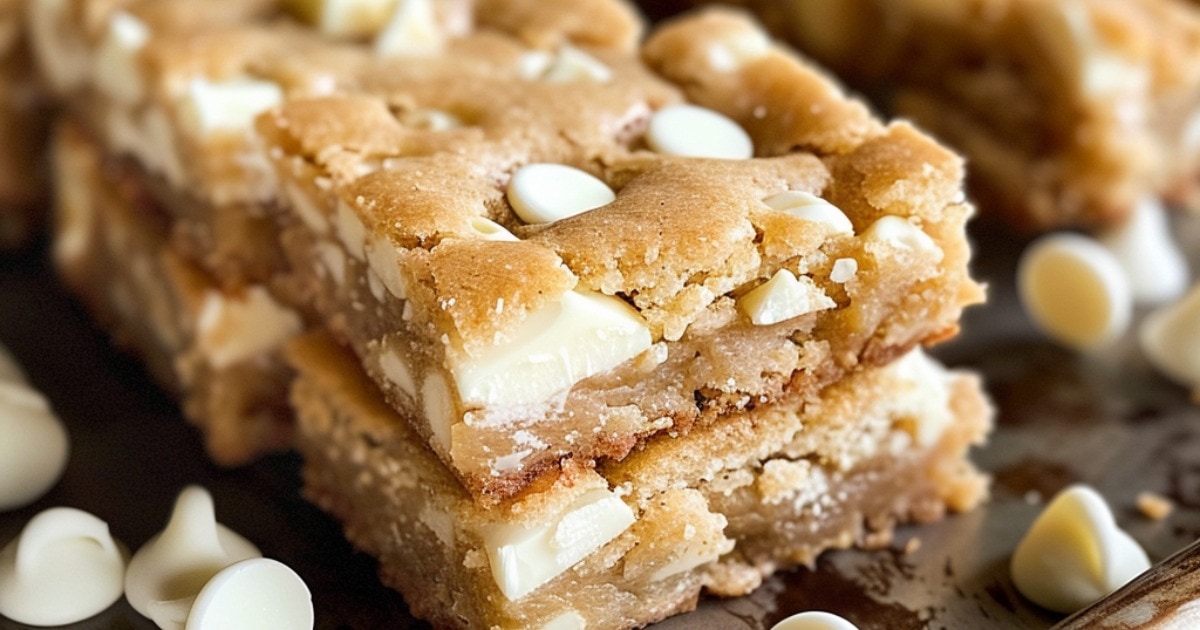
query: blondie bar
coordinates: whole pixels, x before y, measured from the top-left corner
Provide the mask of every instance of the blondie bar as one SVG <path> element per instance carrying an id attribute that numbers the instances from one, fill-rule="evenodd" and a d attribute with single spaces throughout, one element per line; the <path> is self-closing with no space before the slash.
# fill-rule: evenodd
<path id="1" fill-rule="evenodd" d="M 620 459 L 653 434 L 680 433 L 756 406 L 804 399 L 862 366 L 884 364 L 910 349 L 954 334 L 962 307 L 981 299 L 981 290 L 969 277 L 961 160 L 905 123 L 883 124 L 820 72 L 770 42 L 765 32 L 741 15 L 710 11 L 659 26 L 640 50 L 641 62 L 625 53 L 579 47 L 538 50 L 516 40 L 484 62 L 440 56 L 373 81 L 368 92 L 287 101 L 257 120 L 285 196 L 284 249 L 316 311 L 338 337 L 355 349 L 367 373 L 477 497 L 501 502 L 548 475 L 599 459 Z"/>
<path id="2" fill-rule="evenodd" d="M 917 350 L 887 366 L 865 369 L 831 387 L 801 413 L 795 406 L 777 405 L 730 414 L 685 436 L 660 435 L 628 458 L 596 469 L 581 467 L 502 506 L 486 509 L 473 499 L 362 371 L 357 359 L 329 337 L 313 332 L 293 342 L 288 353 L 300 375 L 292 393 L 299 420 L 298 445 L 305 458 L 306 490 L 310 498 L 342 520 L 349 540 L 379 559 L 382 579 L 402 592 L 415 614 L 445 628 L 631 628 L 691 609 L 702 591 L 729 597 L 747 593 L 777 569 L 812 563 L 819 552 L 832 548 L 885 546 L 898 522 L 927 522 L 975 505 L 986 493 L 985 479 L 964 459 L 968 446 L 981 440 L 990 425 L 991 410 L 973 376 L 945 370 Z"/>
<path id="3" fill-rule="evenodd" d="M 1121 224 L 1143 197 L 1159 197 L 1169 202 L 1200 208 L 1200 33 L 1200 7 L 1187 0 L 973 0 L 962 2 L 915 0 L 819 0 L 796 2 L 742 0 L 801 50 L 833 68 L 850 83 L 874 96 L 893 114 L 907 116 L 969 156 L 973 189 L 982 207 L 1028 230 L 1043 230 L 1068 226 L 1099 229 Z"/>

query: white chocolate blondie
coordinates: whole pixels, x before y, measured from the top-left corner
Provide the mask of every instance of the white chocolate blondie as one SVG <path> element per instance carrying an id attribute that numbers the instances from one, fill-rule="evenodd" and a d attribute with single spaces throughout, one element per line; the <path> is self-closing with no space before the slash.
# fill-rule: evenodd
<path id="1" fill-rule="evenodd" d="M 381 578 L 404 595 L 413 613 L 444 628 L 632 628 L 693 608 L 701 592 L 733 597 L 750 591 L 775 570 L 810 563 L 825 549 L 886 546 L 897 523 L 937 521 L 946 511 L 972 508 L 986 493 L 985 479 L 964 459 L 968 446 L 981 440 L 990 425 L 991 410 L 974 377 L 946 371 L 917 350 L 887 366 L 863 370 L 826 390 L 804 413 L 783 404 L 734 413 L 685 436 L 660 435 L 625 460 L 593 470 L 581 467 L 492 510 L 475 501 L 361 371 L 356 359 L 328 337 L 310 333 L 292 344 L 288 353 L 300 375 L 293 388 L 308 496 L 342 520 L 350 541 L 379 559 Z"/>
<path id="2" fill-rule="evenodd" d="M 1197 183 L 1200 172 L 1200 8 L 1189 0 L 973 0 L 958 2 L 919 0 L 816 0 L 801 2 L 742 1 L 802 51 L 829 66 L 852 85 L 878 97 L 886 110 L 912 119 L 968 156 L 975 196 L 985 210 L 1032 231 L 1060 227 L 1107 228 L 1124 222 L 1140 199 L 1155 196 L 1194 208 L 1200 207 Z"/>
<path id="3" fill-rule="evenodd" d="M 963 198 L 961 160 L 903 122 L 884 125 L 819 72 L 770 42 L 764 32 L 742 16 L 715 11 L 664 24 L 650 35 L 637 58 L 620 51 L 578 48 L 538 51 L 510 39 L 477 60 L 464 37 L 459 57 L 436 57 L 376 79 L 364 93 L 289 100 L 257 120 L 285 196 L 284 249 L 315 310 L 336 335 L 355 349 L 368 374 L 479 499 L 500 502 L 545 476 L 599 459 L 620 459 L 655 433 L 683 433 L 730 413 L 787 400 L 794 404 L 863 365 L 885 364 L 914 346 L 954 335 L 961 309 L 982 296 L 965 269 L 969 253 L 963 227 L 972 210 Z M 526 73 L 535 53 L 575 69 Z"/>

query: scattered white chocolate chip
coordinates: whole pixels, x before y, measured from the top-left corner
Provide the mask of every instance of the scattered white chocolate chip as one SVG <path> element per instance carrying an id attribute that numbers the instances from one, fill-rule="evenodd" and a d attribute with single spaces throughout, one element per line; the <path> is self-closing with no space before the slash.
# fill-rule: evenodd
<path id="1" fill-rule="evenodd" d="M 1147 315 L 1141 324 L 1138 334 L 1141 349 L 1152 365 L 1162 373 L 1181 384 L 1196 389 L 1200 389 L 1200 284 L 1196 284 L 1183 298 L 1172 304 L 1161 307 Z"/>
<path id="2" fill-rule="evenodd" d="M 214 290 L 207 291 L 197 319 L 197 344 L 210 364 L 219 368 L 229 366 L 269 352 L 299 332 L 303 326 L 299 314 L 279 304 L 262 286 L 252 285 L 236 296 L 226 295 Z"/>
<path id="3" fill-rule="evenodd" d="M 1176 299 L 1188 288 L 1189 274 L 1187 261 L 1171 234 L 1169 220 L 1161 203 L 1155 198 L 1144 198 L 1135 207 L 1133 214 L 1123 226 L 1099 237 L 1099 242 L 1111 251 L 1127 275 L 1133 297 L 1139 304 L 1160 304 Z"/>
<path id="4" fill-rule="evenodd" d="M 428 56 L 440 53 L 445 43 L 445 36 L 435 14 L 432 0 L 399 0 L 390 18 L 374 42 L 375 49 L 378 54 L 388 56 Z"/>
<path id="5" fill-rule="evenodd" d="M 95 56 L 93 73 L 97 87 L 116 102 L 125 105 L 135 105 L 142 99 L 144 90 L 141 73 L 137 63 L 137 56 L 150 37 L 149 29 L 141 20 L 124 11 L 115 11 L 109 19 L 108 28 Z"/>
<path id="6" fill-rule="evenodd" d="M 58 507 L 43 511 L 28 522 L 19 536 L 0 551 L 0 615 L 20 623 L 41 626 L 57 626 L 81 621 L 102 612 L 121 597 L 125 566 L 124 553 L 112 538 L 106 523 L 86 512 L 72 508 Z"/>
<path id="7" fill-rule="evenodd" d="M 385 23 L 394 10 L 397 0 L 287 0 L 288 8 L 326 35 L 341 38 L 361 37 L 374 35 Z"/>
<path id="8" fill-rule="evenodd" d="M 775 210 L 787 213 L 802 219 L 819 223 L 826 226 L 836 234 L 854 234 L 853 225 L 847 216 L 838 208 L 824 199 L 809 192 L 788 190 L 774 195 L 763 200 L 766 205 Z"/>
<path id="9" fill-rule="evenodd" d="M 339 238 L 349 254 L 359 261 L 365 260 L 366 238 L 367 230 L 356 210 L 344 201 L 338 200 L 335 219 L 336 223 L 336 230 Z"/>
<path id="10" fill-rule="evenodd" d="M 1038 327 L 1057 341 L 1076 349 L 1087 350 L 1099 348 L 1118 338 L 1128 326 L 1132 311 L 1132 297 L 1126 275 L 1113 255 L 1096 241 L 1082 235 L 1060 233 L 1042 236 L 1023 252 L 1017 269 L 1017 285 L 1019 297 L 1025 310 Z"/>
<path id="11" fill-rule="evenodd" d="M 397 247 L 385 236 L 375 236 L 368 245 L 365 252 L 369 267 L 378 277 L 380 281 L 395 298 L 402 299 L 407 299 L 407 283 L 401 271 Z"/>
<path id="12" fill-rule="evenodd" d="M 536 51 L 523 55 L 520 64 L 522 75 L 528 80 L 540 80 L 552 83 L 586 82 L 603 83 L 610 81 L 613 73 L 606 65 L 580 49 L 564 43 L 556 53 L 552 54 Z"/>
<path id="13" fill-rule="evenodd" d="M 314 611 L 310 592 L 303 580 L 289 567 L 275 560 L 264 558 L 254 558 L 240 561 L 223 569 L 207 582 L 196 597 L 187 617 L 186 630 L 256 630 L 264 628 L 279 630 L 311 630 L 314 625 Z"/>
<path id="14" fill-rule="evenodd" d="M 858 269 L 858 263 L 856 259 L 852 258 L 840 258 L 835 260 L 830 273 L 830 280 L 835 283 L 842 284 L 848 282 L 856 276 Z"/>
<path id="15" fill-rule="evenodd" d="M 476 356 L 468 356 L 462 352 L 454 353 L 447 358 L 461 400 L 468 405 L 507 405 L 540 403 L 552 395 L 566 390 L 582 379 L 609 370 L 634 357 L 650 347 L 651 339 L 649 329 L 637 311 L 618 298 L 594 292 L 568 291 L 556 302 L 530 313 L 509 339 L 496 344 Z"/>
<path id="16" fill-rule="evenodd" d="M 635 520 L 632 510 L 610 490 L 599 488 L 584 493 L 566 509 L 540 526 L 529 527 L 513 524 L 490 525 L 483 534 L 493 577 L 503 594 L 510 600 L 517 600 L 564 572 L 581 560 L 625 531 Z"/>
<path id="17" fill-rule="evenodd" d="M 1094 489 L 1077 484 L 1061 492 L 1047 505 L 1016 548 L 1011 563 L 1012 579 L 1018 590 L 1026 597 L 1040 606 L 1061 613 L 1073 612 L 1114 591 L 1150 567 L 1149 559 L 1135 540 L 1118 527 L 1106 502 Z"/>
<path id="18" fill-rule="evenodd" d="M 835 614 L 821 611 L 810 611 L 796 614 L 784 619 L 773 626 L 771 630 L 858 630 L 857 626 L 845 619 Z"/>
<path id="19" fill-rule="evenodd" d="M 280 86 L 273 82 L 249 78 L 240 78 L 219 82 L 211 82 L 204 78 L 196 78 L 191 80 L 180 102 L 180 116 L 185 126 L 195 137 L 203 139 L 220 132 L 245 132 L 249 130 L 254 119 L 261 113 L 280 103 L 284 96 Z"/>
<path id="20" fill-rule="evenodd" d="M 747 159 L 753 157 L 753 142 L 740 125 L 722 114 L 706 108 L 687 104 L 665 106 L 652 115 L 646 135 L 646 141 L 650 148 L 659 153 L 678 156 L 729 159 Z"/>
<path id="21" fill-rule="evenodd" d="M 507 197 L 517 215 L 524 221 L 531 224 L 549 223 L 570 217 L 611 203 L 615 198 L 615 194 L 607 184 L 585 171 L 561 164 L 536 163 L 521 167 L 513 174 L 507 189 Z"/>
<path id="22" fill-rule="evenodd" d="M 62 475 L 68 459 L 69 442 L 66 430 L 44 397 L 27 383 L 20 369 L 4 348 L 0 345 L 0 511 L 16 509 L 32 503 L 49 491 Z"/>
<path id="23" fill-rule="evenodd" d="M 836 303 L 810 278 L 806 276 L 796 277 L 790 270 L 780 269 L 765 283 L 752 290 L 738 299 L 737 304 L 740 310 L 749 317 L 752 323 L 759 326 L 770 325 L 817 311 L 836 307 Z"/>
<path id="24" fill-rule="evenodd" d="M 238 561 L 262 556 L 257 547 L 231 530 L 216 522 L 212 497 L 206 490 L 198 486 L 189 486 L 182 491 L 176 501 L 169 521 L 164 530 L 146 542 L 131 559 L 124 580 L 125 595 L 133 608 L 143 615 L 158 620 L 178 619 L 179 615 L 168 612 L 176 606 L 168 604 L 196 596 L 208 580 L 226 567 Z"/>

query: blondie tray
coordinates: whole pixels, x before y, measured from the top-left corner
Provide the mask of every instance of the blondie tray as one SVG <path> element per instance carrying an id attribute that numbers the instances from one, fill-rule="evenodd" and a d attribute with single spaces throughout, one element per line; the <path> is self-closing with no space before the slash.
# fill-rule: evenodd
<path id="1" fill-rule="evenodd" d="M 1200 6 L 1189 0 L 973 0 L 966 2 L 932 2 L 921 0 L 840 0 L 780 3 L 767 0 L 742 0 L 801 50 L 828 65 L 851 84 L 875 96 L 895 115 L 907 116 L 969 157 L 975 194 L 983 207 L 1031 231 L 1073 226 L 1100 229 L 1121 224 L 1141 199 L 1158 199 L 1195 208 L 1200 205 Z"/>
<path id="2" fill-rule="evenodd" d="M 974 505 L 985 496 L 985 479 L 965 460 L 967 446 L 980 442 L 990 426 L 991 410 L 973 376 L 945 370 L 917 350 L 885 367 L 866 369 L 824 391 L 821 401 L 804 409 L 777 405 L 728 415 L 714 424 L 681 437 L 660 436 L 622 462 L 592 470 L 580 469 L 501 507 L 486 509 L 473 499 L 361 371 L 354 356 L 323 334 L 309 334 L 292 343 L 289 354 L 300 375 L 293 389 L 308 497 L 343 521 L 350 541 L 379 559 L 382 580 L 401 591 L 415 614 L 446 628 L 634 628 L 694 607 L 701 591 L 730 597 L 747 593 L 778 568 L 810 563 L 826 548 L 887 546 L 897 522 L 929 522 Z"/>

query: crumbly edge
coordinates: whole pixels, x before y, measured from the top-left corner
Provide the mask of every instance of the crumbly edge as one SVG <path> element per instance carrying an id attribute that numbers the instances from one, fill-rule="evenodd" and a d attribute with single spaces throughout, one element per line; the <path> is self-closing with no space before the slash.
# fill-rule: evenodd
<path id="1" fill-rule="evenodd" d="M 927 522 L 941 518 L 946 509 L 969 509 L 986 494 L 986 481 L 964 458 L 968 445 L 979 442 L 990 426 L 991 410 L 974 378 L 960 375 L 948 378 L 952 419 L 935 443 L 923 448 L 908 442 L 910 416 L 843 417 L 844 412 L 888 409 L 886 381 L 853 396 L 851 381 L 824 414 L 805 416 L 805 432 L 819 435 L 842 425 L 862 425 L 863 440 L 879 450 L 845 459 L 844 446 L 835 452 L 807 451 L 807 457 L 754 458 L 712 477 L 701 469 L 657 489 L 656 475 L 617 464 L 599 479 L 587 470 L 501 508 L 486 510 L 474 502 L 358 369 L 355 360 L 326 336 L 304 336 L 288 350 L 300 373 L 292 394 L 300 419 L 299 447 L 305 458 L 306 494 L 343 521 L 351 542 L 380 559 L 382 579 L 404 594 L 414 613 L 441 627 L 536 627 L 564 613 L 579 615 L 589 627 L 634 628 L 692 608 L 702 591 L 728 596 L 745 594 L 776 569 L 809 563 L 825 549 L 854 546 L 875 547 L 886 545 L 897 522 Z M 492 580 L 477 531 L 495 521 L 534 523 L 597 484 L 612 486 L 639 515 L 633 527 L 549 583 L 514 604 L 503 597 Z M 708 538 L 711 546 L 735 543 L 733 551 L 655 581 L 655 571 L 687 557 L 690 542 Z M 765 411 L 729 417 L 726 426 L 796 424 L 795 413 Z M 701 455 L 714 445 L 703 438 L 703 431 L 678 440 Z M 849 380 L 868 385 L 884 370 L 873 370 Z M 804 450 L 805 437 L 787 443 Z M 710 459 L 729 451 L 708 451 Z"/>
<path id="2" fill-rule="evenodd" d="M 118 345 L 138 355 L 158 381 L 179 395 L 185 416 L 201 430 L 209 455 L 220 465 L 236 465 L 292 444 L 293 418 L 285 397 L 293 374 L 277 352 L 270 350 L 220 366 L 213 365 L 210 354 L 198 340 L 198 330 L 206 300 L 240 301 L 238 292 L 225 292 L 204 270 L 169 246 L 170 218 L 146 198 L 139 203 L 129 197 L 131 191 L 141 190 L 136 169 L 104 157 L 79 126 L 66 120 L 57 130 L 54 146 L 58 195 L 52 249 L 55 264 L 64 281 Z"/>
<path id="3" fill-rule="evenodd" d="M 751 7 L 802 50 L 836 69 L 840 75 L 869 93 L 880 95 L 895 114 L 909 116 L 970 157 L 975 193 L 989 215 L 999 216 L 1028 231 L 1072 226 L 1099 229 L 1121 224 L 1141 196 L 1158 196 L 1199 208 L 1196 174 L 1200 169 L 1200 145 L 1195 140 L 1200 117 L 1200 11 L 1179 0 L 1081 1 L 982 0 L 943 6 L 937 3 L 864 0 L 842 3 L 828 12 L 816 3 L 797 3 L 787 11 L 768 2 L 746 0 Z M 856 42 L 872 41 L 866 55 Z"/>

